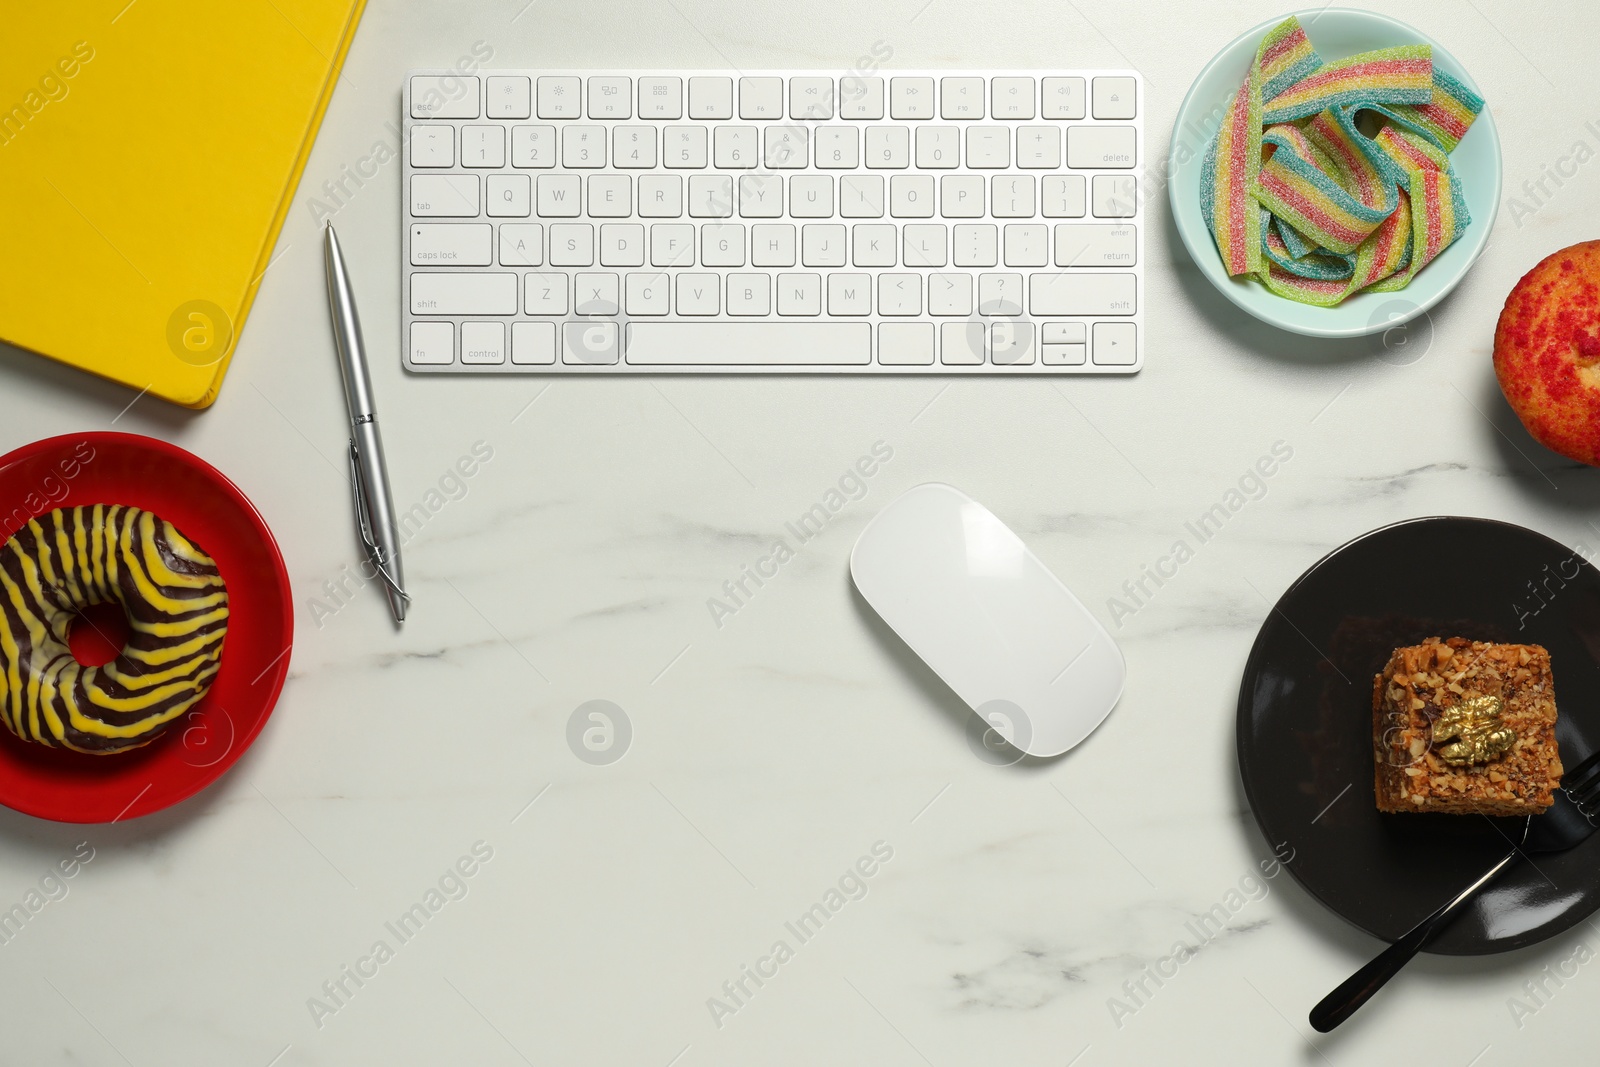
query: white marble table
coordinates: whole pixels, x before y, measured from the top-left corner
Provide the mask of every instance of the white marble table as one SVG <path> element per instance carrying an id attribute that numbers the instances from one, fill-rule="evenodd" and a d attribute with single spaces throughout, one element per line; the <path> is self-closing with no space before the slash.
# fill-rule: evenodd
<path id="1" fill-rule="evenodd" d="M 299 638 L 278 712 L 231 774 L 190 803 L 131 824 L 77 829 L 0 811 L 0 907 L 9 907 L 83 840 L 94 857 L 0 954 L 5 1064 L 834 1064 L 1546 1063 L 1586 1045 L 1597 984 L 1589 923 L 1538 947 L 1491 959 L 1424 959 L 1344 1029 L 1312 1040 L 1307 1008 L 1378 948 L 1284 877 L 1259 877 L 1271 853 L 1244 807 L 1233 751 L 1235 693 L 1245 653 L 1272 597 L 1329 547 L 1376 525 L 1421 514 L 1458 513 L 1517 520 L 1569 543 L 1596 543 L 1600 479 L 1533 444 L 1500 399 L 1489 364 L 1492 325 L 1507 289 L 1544 253 L 1596 233 L 1600 162 L 1573 163 L 1574 144 L 1600 149 L 1591 73 L 1600 9 L 1578 0 L 1532 9 L 1503 0 L 1380 4 L 1448 44 L 1485 88 L 1506 146 L 1506 200 L 1487 257 L 1401 346 L 1301 341 L 1243 318 L 1192 269 L 1161 204 L 1149 231 L 1148 368 L 1134 380 L 612 379 L 413 379 L 387 357 L 375 367 L 397 497 L 429 510 L 406 558 L 417 606 L 397 636 L 376 590 L 335 591 L 358 557 L 340 468 L 345 437 L 312 198 L 380 144 L 393 145 L 401 72 L 451 62 L 484 41 L 505 66 L 785 66 L 847 70 L 877 47 L 907 66 L 1137 66 L 1147 74 L 1150 142 L 1163 145 L 1186 85 L 1212 52 L 1279 5 L 1157 3 L 774 3 L 371 2 L 219 403 L 202 415 L 176 410 L 15 351 L 0 356 L 0 446 L 107 425 L 173 440 L 223 468 L 252 496 L 277 531 L 293 578 Z M 1126 649 L 1131 679 L 1120 707 L 1087 743 L 1057 762 L 994 767 L 970 750 L 959 703 L 888 637 L 849 585 L 846 554 L 867 517 L 907 486 L 952 481 L 996 510 L 1092 606 Z M 375 353 L 398 351 L 398 177 L 391 162 L 335 213 Z M 875 445 L 892 456 L 814 539 L 719 621 L 707 605 Z M 1293 458 L 1153 595 L 1114 613 L 1111 602 L 1278 441 Z M 568 747 L 568 718 L 597 698 L 624 708 L 632 733 L 623 759 L 596 766 Z M 1230 922 L 1176 971 L 1160 961 L 1218 903 Z M 820 930 L 789 928 L 843 880 L 845 895 Z M 458 483 L 450 472 L 475 447 L 493 456 Z M 399 918 L 420 902 L 429 918 L 397 936 Z M 1567 157 L 1562 185 L 1529 186 Z"/>

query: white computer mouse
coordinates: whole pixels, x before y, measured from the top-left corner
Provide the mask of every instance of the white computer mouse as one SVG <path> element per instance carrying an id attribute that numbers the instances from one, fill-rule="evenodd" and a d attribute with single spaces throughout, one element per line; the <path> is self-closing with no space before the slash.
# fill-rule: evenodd
<path id="1" fill-rule="evenodd" d="M 858 538 L 851 555 L 851 573 L 858 590 L 880 616 L 933 671 L 1011 746 L 1030 755 L 1051 758 L 1076 746 L 1107 717 L 1122 693 L 1127 669 L 1120 649 L 1095 617 L 1000 519 L 979 503 L 947 484 L 929 482 L 910 489 L 873 518 Z"/>

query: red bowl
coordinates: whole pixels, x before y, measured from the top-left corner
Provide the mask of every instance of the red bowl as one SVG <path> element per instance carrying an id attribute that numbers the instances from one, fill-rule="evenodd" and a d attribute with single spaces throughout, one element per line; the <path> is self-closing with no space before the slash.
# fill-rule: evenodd
<path id="1" fill-rule="evenodd" d="M 220 670 L 208 695 L 150 745 L 112 755 L 90 755 L 24 742 L 0 725 L 0 804 L 37 817 L 72 823 L 115 822 L 153 813 L 190 797 L 220 777 L 250 746 L 272 712 L 288 671 L 293 632 L 291 589 L 282 557 L 267 525 L 244 494 L 215 468 L 185 450 L 156 439 L 124 433 L 88 432 L 32 442 L 0 458 L 0 544 L 33 518 L 57 508 L 100 503 L 138 506 L 171 522 L 213 557 L 229 592 L 231 614 Z"/>

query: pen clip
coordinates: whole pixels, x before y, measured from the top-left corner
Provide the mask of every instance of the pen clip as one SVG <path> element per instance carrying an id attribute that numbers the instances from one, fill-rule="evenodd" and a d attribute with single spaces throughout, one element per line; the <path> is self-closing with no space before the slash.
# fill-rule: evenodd
<path id="1" fill-rule="evenodd" d="M 411 598 L 390 573 L 382 550 L 378 545 L 372 530 L 369 510 L 365 494 L 362 490 L 358 448 L 353 437 L 349 442 L 350 479 L 354 509 L 357 517 L 359 534 L 369 557 L 387 587 L 409 605 Z"/>

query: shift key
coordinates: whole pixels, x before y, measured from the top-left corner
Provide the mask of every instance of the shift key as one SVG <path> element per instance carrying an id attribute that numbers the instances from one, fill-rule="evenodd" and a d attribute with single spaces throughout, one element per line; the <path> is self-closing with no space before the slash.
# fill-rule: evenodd
<path id="1" fill-rule="evenodd" d="M 1106 315 L 1133 315 L 1136 310 L 1136 282 L 1133 273 L 1066 273 L 1034 273 L 1029 276 L 1029 312 L 1033 315 L 1065 315 L 1069 316 Z"/>
<path id="2" fill-rule="evenodd" d="M 518 279 L 515 273 L 452 272 L 448 273 L 430 273 L 416 272 L 411 275 L 410 296 L 411 313 L 415 315 L 514 315 L 518 309 Z"/>

